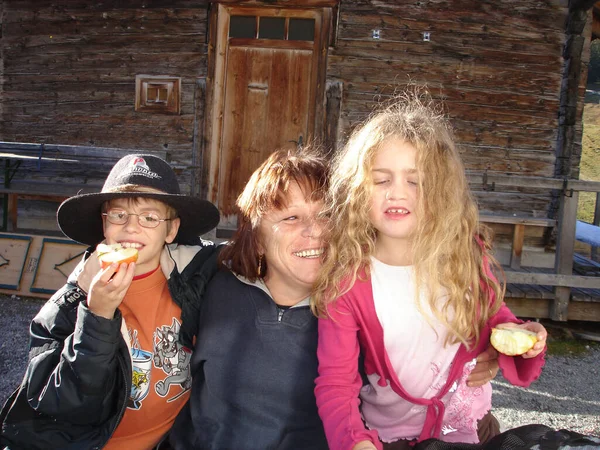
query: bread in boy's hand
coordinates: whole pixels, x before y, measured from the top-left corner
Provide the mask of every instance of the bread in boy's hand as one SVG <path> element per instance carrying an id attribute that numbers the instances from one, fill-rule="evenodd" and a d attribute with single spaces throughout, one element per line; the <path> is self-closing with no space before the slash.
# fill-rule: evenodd
<path id="1" fill-rule="evenodd" d="M 516 356 L 524 354 L 532 348 L 538 340 L 536 333 L 520 328 L 492 328 L 492 331 L 490 341 L 493 347 L 499 352 L 509 356 Z"/>
<path id="2" fill-rule="evenodd" d="M 99 244 L 96 249 L 102 270 L 106 268 L 115 262 L 119 264 L 136 262 L 138 258 L 138 250 L 134 248 L 126 248 L 119 244 Z"/>

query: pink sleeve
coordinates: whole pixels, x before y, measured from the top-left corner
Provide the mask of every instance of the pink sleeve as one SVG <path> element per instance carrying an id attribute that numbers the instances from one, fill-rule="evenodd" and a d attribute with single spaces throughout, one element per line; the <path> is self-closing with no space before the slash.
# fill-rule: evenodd
<path id="1" fill-rule="evenodd" d="M 498 360 L 500 368 L 505 379 L 515 386 L 527 387 L 541 375 L 542 368 L 545 364 L 545 357 L 546 348 L 539 355 L 534 358 L 525 359 L 520 356 L 510 356 L 499 354 Z M 503 302 L 500 309 L 489 321 L 490 328 L 502 323 L 512 322 L 515 323 L 523 323 L 523 321 L 515 317 L 508 307 Z"/>
<path id="2" fill-rule="evenodd" d="M 357 443 L 364 440 L 369 440 L 374 443 L 378 450 L 383 449 L 375 431 L 366 430 L 359 409 L 359 392 L 362 386 L 362 381 L 358 368 L 358 362 L 360 350 L 357 334 L 359 327 L 353 312 L 347 305 L 343 297 L 329 307 L 331 318 L 319 319 L 319 336 L 318 343 L 319 375 L 316 380 L 315 392 L 319 413 L 323 422 L 330 450 L 349 450 Z"/>
<path id="3" fill-rule="evenodd" d="M 527 387 L 540 376 L 542 368 L 545 364 L 545 356 L 546 348 L 536 358 L 525 359 L 520 356 L 515 357 L 499 354 L 498 360 L 500 368 L 505 379 L 515 386 Z M 516 317 L 503 301 L 499 310 L 488 322 L 490 329 L 498 324 L 510 322 L 520 324 L 524 322 Z M 495 280 L 496 278 L 492 271 L 487 257 L 484 252 L 483 258 L 483 262 L 487 275 Z M 493 290 L 482 283 L 482 289 L 487 289 L 491 296 L 490 300 L 492 304 L 497 300 L 493 294 Z"/>

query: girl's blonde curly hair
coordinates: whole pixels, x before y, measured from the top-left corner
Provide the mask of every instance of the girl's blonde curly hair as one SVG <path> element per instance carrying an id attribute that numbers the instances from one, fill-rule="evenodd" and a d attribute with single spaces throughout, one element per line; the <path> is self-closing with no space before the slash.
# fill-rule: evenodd
<path id="1" fill-rule="evenodd" d="M 479 338 L 479 332 L 489 317 L 498 310 L 504 295 L 504 285 L 491 276 L 489 264 L 501 270 L 497 262 L 489 253 L 491 242 L 490 231 L 479 223 L 477 206 L 470 192 L 463 165 L 454 141 L 451 129 L 440 105 L 435 103 L 427 92 L 420 88 L 398 95 L 391 104 L 373 115 L 353 132 L 345 148 L 335 157 L 331 173 L 329 193 L 326 198 L 326 211 L 331 217 L 331 226 L 326 234 L 327 249 L 322 269 L 315 285 L 311 306 L 315 314 L 322 317 L 327 315 L 327 305 L 348 291 L 361 275 L 369 276 L 370 260 L 375 248 L 377 232 L 369 220 L 373 182 L 371 172 L 374 156 L 383 143 L 391 139 L 399 139 L 411 144 L 417 150 L 416 163 L 418 178 L 417 226 L 412 243 L 417 292 L 425 288 L 427 302 L 434 316 L 450 330 L 445 343 L 461 342 L 469 347 Z M 440 298 L 447 299 L 442 305 Z"/>

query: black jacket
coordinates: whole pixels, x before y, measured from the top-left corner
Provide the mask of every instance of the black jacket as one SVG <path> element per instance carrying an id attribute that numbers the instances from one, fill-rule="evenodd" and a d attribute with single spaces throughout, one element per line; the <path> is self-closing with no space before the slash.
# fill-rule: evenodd
<path id="1" fill-rule="evenodd" d="M 289 309 L 279 308 L 261 283 L 250 284 L 235 277 L 231 272 L 221 271 L 209 283 L 201 309 L 198 337 L 192 358 L 192 387 L 189 401 L 179 414 L 171 430 L 169 443 L 177 450 L 199 449 L 208 450 L 238 449 L 251 450 L 324 450 L 328 448 L 321 420 L 318 414 L 314 392 L 314 380 L 317 375 L 317 320 L 310 310 L 307 300 Z"/>
<path id="2" fill-rule="evenodd" d="M 69 281 L 49 299 L 31 323 L 29 362 L 23 382 L 7 401 L 0 414 L 1 427 L 0 444 L 12 450 L 23 449 L 100 449 L 106 444 L 122 418 L 130 392 L 132 376 L 131 357 L 121 333 L 121 316 L 119 311 L 112 320 L 96 316 L 86 308 L 86 293 L 76 285 L 77 268 Z M 216 249 L 210 242 L 200 246 L 169 246 L 161 259 L 161 268 L 169 270 L 168 286 L 173 300 L 182 310 L 181 343 L 190 348 L 198 326 L 199 305 L 207 283 L 216 271 Z"/>

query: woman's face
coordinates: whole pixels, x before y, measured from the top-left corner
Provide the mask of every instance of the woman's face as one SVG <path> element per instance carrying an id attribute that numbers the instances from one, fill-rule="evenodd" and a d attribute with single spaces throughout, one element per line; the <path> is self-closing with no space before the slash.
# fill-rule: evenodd
<path id="1" fill-rule="evenodd" d="M 273 209 L 263 216 L 258 228 L 260 248 L 267 263 L 267 272 L 264 278 L 265 283 L 272 293 L 288 290 L 290 298 L 295 298 L 299 301 L 308 296 L 321 266 L 321 256 L 323 252 L 322 233 L 324 225 L 318 215 L 323 207 L 323 201 L 311 201 L 306 199 L 298 184 L 292 183 L 286 197 L 287 206 L 282 209 Z"/>

